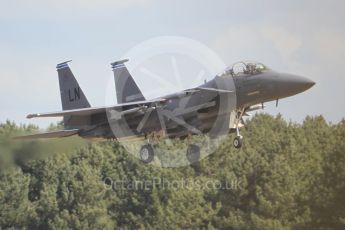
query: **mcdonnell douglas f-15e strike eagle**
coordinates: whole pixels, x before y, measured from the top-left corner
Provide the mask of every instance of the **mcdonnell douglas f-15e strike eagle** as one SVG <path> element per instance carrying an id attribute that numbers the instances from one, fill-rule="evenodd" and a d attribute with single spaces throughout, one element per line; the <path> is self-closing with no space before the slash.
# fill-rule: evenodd
<path id="1" fill-rule="evenodd" d="M 29 114 L 26 118 L 43 117 L 63 117 L 64 130 L 17 137 L 21 139 L 50 138 L 77 135 L 83 138 L 94 138 L 115 139 L 119 141 L 123 138 L 138 137 L 146 139 L 147 143 L 142 146 L 139 152 L 140 159 L 149 164 L 154 158 L 154 149 L 152 143 L 156 140 L 162 138 L 187 138 L 192 135 L 205 134 L 214 137 L 232 132 L 236 133 L 233 143 L 235 148 L 240 148 L 242 144 L 242 137 L 239 130 L 243 125 L 243 116 L 247 115 L 247 112 L 263 108 L 263 102 L 274 101 L 287 97 L 300 93 L 312 87 L 315 83 L 307 78 L 290 74 L 279 73 L 268 68 L 264 64 L 253 62 L 238 62 L 213 78 L 200 86 L 150 100 L 146 100 L 124 64 L 128 59 L 111 63 L 114 74 L 117 99 L 117 104 L 113 106 L 99 107 L 91 107 L 84 93 L 80 87 L 69 67 L 68 61 L 57 65 L 62 106 L 63 111 L 57 112 Z M 191 143 L 187 149 L 187 158 L 190 162 L 200 158 L 200 147 Z"/>

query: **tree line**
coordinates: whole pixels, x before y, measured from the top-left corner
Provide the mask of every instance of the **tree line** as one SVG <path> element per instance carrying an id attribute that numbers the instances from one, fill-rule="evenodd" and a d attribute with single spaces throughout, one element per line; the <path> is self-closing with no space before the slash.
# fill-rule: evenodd
<path id="1" fill-rule="evenodd" d="M 15 141 L 11 138 L 18 134 L 37 131 L 39 127 L 31 125 L 18 125 L 10 121 L 0 124 L 0 229 L 259 229 L 345 229 L 345 119 L 336 124 L 326 122 L 322 116 L 306 117 L 302 123 L 287 122 L 279 115 L 257 114 L 247 121 L 241 133 L 245 137 L 243 147 L 239 150 L 232 147 L 233 135 L 229 134 L 214 153 L 194 165 L 175 168 L 164 168 L 149 164 L 144 164 L 114 141 L 88 142 L 76 137 L 44 141 Z M 142 184 L 128 184 L 138 181 Z M 223 185 L 230 185 L 225 190 Z M 56 128 L 53 124 L 50 129 Z"/>

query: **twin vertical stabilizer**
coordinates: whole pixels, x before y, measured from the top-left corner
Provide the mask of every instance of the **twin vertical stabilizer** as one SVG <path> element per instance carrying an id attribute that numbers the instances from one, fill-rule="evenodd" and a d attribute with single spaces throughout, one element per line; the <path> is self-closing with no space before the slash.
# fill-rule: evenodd
<path id="1" fill-rule="evenodd" d="M 124 60 L 117 61 L 112 63 L 111 64 L 114 74 L 116 92 L 117 100 L 118 104 L 123 103 L 139 101 L 143 101 L 146 99 L 145 98 L 132 77 L 129 72 L 124 63 L 128 61 L 128 59 L 124 59 Z"/>
<path id="2" fill-rule="evenodd" d="M 77 109 L 90 107 L 90 105 L 85 95 L 79 85 L 68 65 L 69 61 L 58 64 L 57 66 L 56 66 L 58 74 L 60 90 L 60 93 L 62 105 L 62 109 L 65 110 Z"/>

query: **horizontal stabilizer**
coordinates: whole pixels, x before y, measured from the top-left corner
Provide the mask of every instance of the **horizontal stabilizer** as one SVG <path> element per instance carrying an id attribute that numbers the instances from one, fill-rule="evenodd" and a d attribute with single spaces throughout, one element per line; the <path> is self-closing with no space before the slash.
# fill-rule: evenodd
<path id="1" fill-rule="evenodd" d="M 32 134 L 28 135 L 20 136 L 15 137 L 14 139 L 21 140 L 26 140 L 44 138 L 55 138 L 66 137 L 71 136 L 77 134 L 79 130 L 77 129 L 74 129 L 70 130 L 65 130 L 57 131 L 42 133 Z"/>

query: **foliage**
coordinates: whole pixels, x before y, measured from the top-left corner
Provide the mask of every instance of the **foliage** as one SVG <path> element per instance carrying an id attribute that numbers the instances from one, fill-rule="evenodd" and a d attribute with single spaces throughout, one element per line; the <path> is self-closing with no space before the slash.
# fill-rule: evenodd
<path id="1" fill-rule="evenodd" d="M 229 135 L 216 152 L 196 165 L 177 168 L 163 168 L 144 164 L 123 149 L 120 145 L 110 141 L 87 143 L 78 139 L 69 138 L 55 141 L 37 141 L 15 142 L 10 138 L 18 134 L 39 130 L 34 126 L 18 126 L 11 121 L 0 125 L 0 228 L 25 229 L 149 229 L 345 229 L 345 141 L 345 120 L 335 124 L 329 124 L 321 117 L 306 117 L 302 124 L 287 122 L 279 115 L 275 117 L 265 114 L 259 114 L 247 121 L 242 133 L 245 137 L 242 150 L 232 148 L 233 135 Z M 207 186 L 217 181 L 222 187 Z M 49 129 L 54 130 L 60 127 L 52 125 Z"/>

